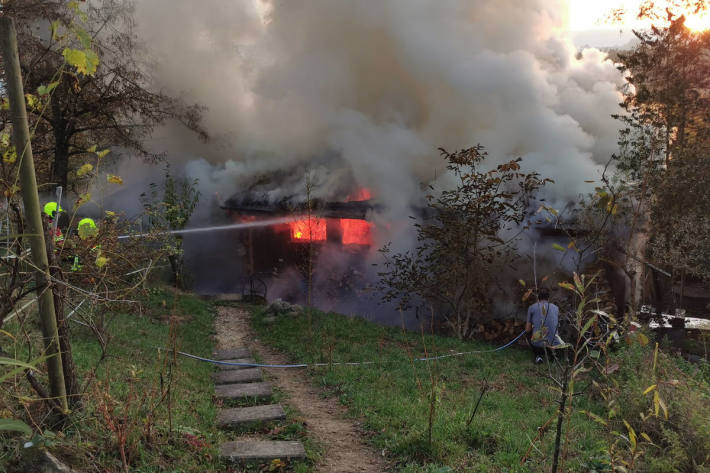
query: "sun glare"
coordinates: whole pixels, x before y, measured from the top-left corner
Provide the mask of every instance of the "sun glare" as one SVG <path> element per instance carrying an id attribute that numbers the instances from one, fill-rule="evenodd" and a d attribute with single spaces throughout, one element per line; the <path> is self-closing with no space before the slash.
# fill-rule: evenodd
<path id="1" fill-rule="evenodd" d="M 637 19 L 636 15 L 641 4 L 641 0 L 597 0 L 593 2 L 586 0 L 568 0 L 568 26 L 571 31 L 593 30 L 620 26 L 604 21 L 611 11 L 620 8 L 624 10 L 625 18 L 622 27 L 631 29 L 646 28 L 650 26 L 651 21 Z M 710 8 L 698 13 L 686 13 L 685 26 L 693 32 L 700 32 L 710 30 Z M 665 3 L 661 1 L 655 2 L 656 12 L 662 16 L 665 9 Z"/>
<path id="2" fill-rule="evenodd" d="M 700 14 L 692 15 L 686 15 L 685 26 L 692 31 L 696 32 L 700 32 L 710 30 L 710 11 L 705 11 Z"/>

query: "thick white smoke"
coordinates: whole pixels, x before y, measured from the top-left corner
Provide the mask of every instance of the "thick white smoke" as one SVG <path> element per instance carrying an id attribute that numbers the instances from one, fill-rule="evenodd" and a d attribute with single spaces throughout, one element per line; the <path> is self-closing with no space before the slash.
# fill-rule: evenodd
<path id="1" fill-rule="evenodd" d="M 398 215 L 417 198 L 421 182 L 446 179 L 438 146 L 452 150 L 481 143 L 488 148 L 492 160 L 503 161 L 521 155 L 528 169 L 534 169 L 557 182 L 546 191 L 549 198 L 564 202 L 584 190 L 584 180 L 594 179 L 616 145 L 616 123 L 609 115 L 618 111 L 620 74 L 602 52 L 590 49 L 578 53 L 563 32 L 567 8 L 562 0 L 393 0 L 370 2 L 346 0 L 210 0 L 198 3 L 186 0 L 138 0 L 136 12 L 140 34 L 152 53 L 159 87 L 186 100 L 206 104 L 205 125 L 214 138 L 210 147 L 198 146 L 183 134 L 163 136 L 155 145 L 171 148 L 173 159 L 206 158 L 213 166 L 193 162 L 188 168 L 209 191 L 235 192 L 251 175 L 302 166 L 316 159 L 321 192 L 329 192 L 327 174 L 345 168 L 360 185 L 370 187 L 378 198 Z"/>
<path id="2" fill-rule="evenodd" d="M 420 203 L 423 182 L 445 187 L 450 179 L 437 149 L 441 146 L 451 151 L 480 143 L 487 147 L 492 165 L 522 155 L 524 166 L 556 181 L 545 189 L 547 199 L 561 207 L 588 189 L 584 181 L 596 178 L 616 146 L 617 124 L 610 115 L 617 112 L 623 78 L 602 52 L 594 49 L 576 50 L 565 32 L 566 6 L 563 0 L 277 0 L 135 0 L 139 36 L 146 44 L 158 87 L 187 101 L 205 105 L 204 125 L 213 139 L 203 144 L 183 130 L 167 129 L 153 139 L 156 150 L 167 151 L 173 170 L 199 179 L 202 192 L 200 223 L 214 216 L 216 192 L 222 200 L 252 184 L 257 176 L 277 176 L 268 196 L 278 198 L 305 191 L 304 171 L 311 173 L 315 197 L 343 199 L 343 187 L 366 186 L 386 209 L 378 238 L 370 256 L 385 241 L 394 241 L 396 250 L 412 247 L 411 206 Z M 230 273 L 204 282 L 230 284 L 236 270 L 223 262 L 242 258 L 224 253 L 236 246 L 220 235 L 186 244 L 186 256 L 207 266 L 208 274 L 221 266 Z M 345 268 L 356 268 L 346 253 L 324 251 L 316 263 L 316 284 Z M 366 297 L 357 296 L 352 307 L 340 296 L 338 310 L 362 312 Z M 374 281 L 376 269 L 359 265 L 361 279 Z M 284 277 L 272 283 L 272 290 L 282 281 L 302 290 L 298 278 Z M 136 175 L 132 163 L 124 163 L 120 176 Z M 520 244 L 532 243 L 532 234 Z"/>

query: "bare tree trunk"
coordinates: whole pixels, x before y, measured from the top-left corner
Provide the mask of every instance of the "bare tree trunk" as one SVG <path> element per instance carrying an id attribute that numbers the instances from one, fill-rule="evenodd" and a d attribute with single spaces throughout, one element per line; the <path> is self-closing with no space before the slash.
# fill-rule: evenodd
<path id="1" fill-rule="evenodd" d="M 52 164 L 51 180 L 55 185 L 60 186 L 67 190 L 69 161 L 69 146 L 67 137 L 65 131 L 65 121 L 62 115 L 60 101 L 57 97 L 52 97 L 53 126 L 55 144 L 53 166 Z M 59 92 L 55 90 L 55 94 Z"/>
<path id="2" fill-rule="evenodd" d="M 76 407 L 79 403 L 80 386 L 77 380 L 76 369 L 73 361 L 70 330 L 68 322 L 64 316 L 64 302 L 66 295 L 66 287 L 60 284 L 55 284 L 51 287 L 54 304 L 58 336 L 63 369 L 65 389 L 67 397 L 67 401 L 70 407 Z M 50 267 L 50 273 L 55 280 L 63 281 L 64 277 L 57 263 L 57 258 L 54 248 L 54 241 L 53 228 L 49 226 L 45 239 L 47 246 L 47 251 Z"/>

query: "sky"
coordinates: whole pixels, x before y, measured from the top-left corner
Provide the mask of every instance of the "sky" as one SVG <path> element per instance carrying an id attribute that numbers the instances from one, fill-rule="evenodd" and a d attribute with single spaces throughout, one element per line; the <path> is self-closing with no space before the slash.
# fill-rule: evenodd
<path id="1" fill-rule="evenodd" d="M 609 47 L 627 45 L 633 38 L 632 29 L 648 26 L 643 22 L 634 18 L 634 14 L 638 9 L 641 0 L 568 0 L 568 27 L 572 40 L 577 47 L 591 46 L 596 47 Z M 710 28 L 710 12 L 703 15 L 692 16 L 686 15 L 686 24 L 694 29 Z M 628 20 L 622 25 L 610 24 L 604 20 L 612 10 L 623 7 L 628 13 Z"/>

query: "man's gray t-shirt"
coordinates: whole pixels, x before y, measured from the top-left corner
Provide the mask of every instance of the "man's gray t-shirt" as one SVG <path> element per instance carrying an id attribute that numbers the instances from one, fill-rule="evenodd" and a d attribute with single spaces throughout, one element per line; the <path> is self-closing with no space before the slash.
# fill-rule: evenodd
<path id="1" fill-rule="evenodd" d="M 554 304 L 547 301 L 541 301 L 529 306 L 527 314 L 527 322 L 532 323 L 532 339 L 531 343 L 536 346 L 543 346 L 547 345 L 552 346 L 560 344 L 556 336 L 558 325 L 559 308 Z"/>

